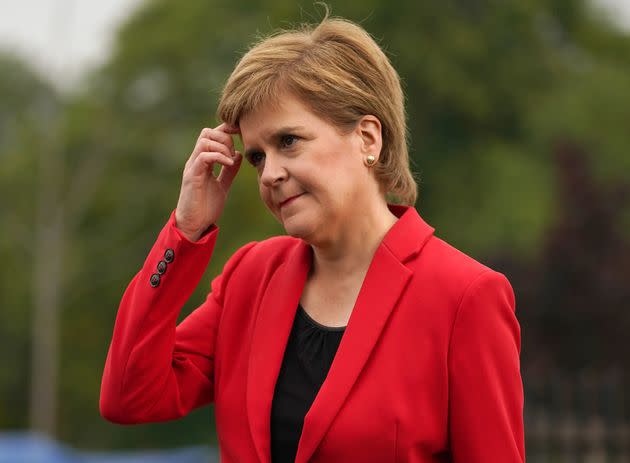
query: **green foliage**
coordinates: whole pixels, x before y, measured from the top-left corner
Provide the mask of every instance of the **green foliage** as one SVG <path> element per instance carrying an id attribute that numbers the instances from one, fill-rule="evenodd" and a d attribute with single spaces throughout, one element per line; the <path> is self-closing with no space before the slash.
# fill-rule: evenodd
<path id="1" fill-rule="evenodd" d="M 280 0 L 234 2 L 195 0 L 180 3 L 158 0 L 148 2 L 119 29 L 112 56 L 104 66 L 91 74 L 84 91 L 64 102 L 17 59 L 0 58 L 0 188 L 3 213 L 0 217 L 1 298 L 0 341 L 4 350 L 17 352 L 0 372 L 1 397 L 0 427 L 26 427 L 32 257 L 28 252 L 33 233 L 38 185 L 37 150 L 48 149 L 65 168 L 60 190 L 69 225 L 63 274 L 62 357 L 60 368 L 60 437 L 76 445 L 94 447 L 151 447 L 213 442 L 212 419 L 204 409 L 179 422 L 131 428 L 108 425 L 98 415 L 99 383 L 119 299 L 176 204 L 183 166 L 202 127 L 217 125 L 214 109 L 223 84 L 237 60 L 257 36 L 302 21 L 316 22 L 322 15 L 321 8 Z M 421 2 L 402 0 L 395 4 L 372 1 L 330 1 L 333 13 L 361 23 L 383 45 L 401 76 L 406 91 L 413 164 L 421 180 L 419 210 L 440 236 L 478 259 L 514 260 L 519 268 L 539 263 L 560 208 L 552 149 L 557 139 L 568 140 L 587 147 L 598 182 L 627 181 L 630 164 L 625 145 L 630 104 L 628 39 L 579 0 L 508 0 Z M 228 256 L 247 242 L 283 232 L 258 198 L 255 170 L 244 164 L 228 199 L 215 256 L 204 280 L 182 312 L 182 318 L 204 299 L 211 277 L 218 273 Z"/>

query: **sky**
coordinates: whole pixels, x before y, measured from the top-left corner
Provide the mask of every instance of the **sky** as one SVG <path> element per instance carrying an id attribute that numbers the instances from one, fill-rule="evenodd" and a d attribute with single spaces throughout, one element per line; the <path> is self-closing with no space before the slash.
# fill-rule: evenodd
<path id="1" fill-rule="evenodd" d="M 97 66 L 106 60 L 111 48 L 111 42 L 118 24 L 122 21 L 146 0 L 0 0 L 0 49 L 8 49 L 26 57 L 28 61 L 62 91 L 71 90 L 80 79 L 86 70 Z M 630 0 L 592 0 L 608 9 L 621 26 L 630 31 Z"/>
<path id="2" fill-rule="evenodd" d="M 13 51 L 27 58 L 35 68 L 47 77 L 61 90 L 68 90 L 78 82 L 84 72 L 104 62 L 107 58 L 117 26 L 145 0 L 0 0 L 0 49 Z"/>

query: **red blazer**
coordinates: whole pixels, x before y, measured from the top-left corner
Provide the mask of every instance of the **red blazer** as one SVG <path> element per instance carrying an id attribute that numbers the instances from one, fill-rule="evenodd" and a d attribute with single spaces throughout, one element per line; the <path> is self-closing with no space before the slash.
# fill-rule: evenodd
<path id="1" fill-rule="evenodd" d="M 438 239 L 413 208 L 389 206 L 399 218 L 375 252 L 332 366 L 305 419 L 295 462 L 316 462 L 414 462 L 501 463 L 524 462 L 523 390 L 520 372 L 520 328 L 515 315 L 513 290 L 506 278 Z M 140 272 L 135 276 L 122 297 L 102 381 L 100 408 L 103 417 L 119 424 L 169 420 L 185 415 L 194 408 L 213 402 L 222 463 L 270 462 L 270 412 L 275 383 L 312 257 L 310 245 L 299 239 L 283 236 L 245 245 L 230 258 L 203 304 L 176 326 L 179 311 L 196 287 L 209 262 L 219 229 L 214 226 L 197 242 L 189 242 L 175 227 L 174 212 L 158 238 Z M 166 269 L 157 282 L 157 264 L 167 256 Z"/>

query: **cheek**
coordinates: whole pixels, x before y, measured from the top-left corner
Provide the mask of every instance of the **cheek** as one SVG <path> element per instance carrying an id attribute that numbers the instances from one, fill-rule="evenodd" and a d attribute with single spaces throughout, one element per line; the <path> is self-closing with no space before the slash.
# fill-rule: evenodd
<path id="1" fill-rule="evenodd" d="M 259 183 L 259 193 L 262 200 L 266 203 L 267 203 L 268 199 L 268 192 L 266 188 Z"/>
<path id="2" fill-rule="evenodd" d="M 266 188 L 260 184 L 259 185 L 259 193 L 262 200 L 266 206 L 270 209 L 272 209 L 272 205 L 270 192 L 268 188 Z"/>

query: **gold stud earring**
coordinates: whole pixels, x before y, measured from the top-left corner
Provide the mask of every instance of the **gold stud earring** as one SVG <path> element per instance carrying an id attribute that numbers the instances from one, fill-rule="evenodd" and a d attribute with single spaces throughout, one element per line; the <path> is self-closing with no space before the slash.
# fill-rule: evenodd
<path id="1" fill-rule="evenodd" d="M 368 167 L 372 167 L 375 164 L 376 160 L 375 156 L 373 155 L 369 155 L 365 158 L 365 162 Z"/>

